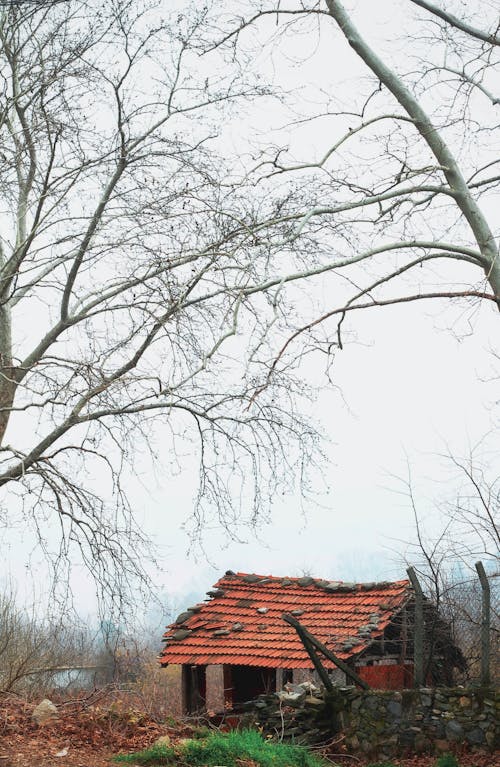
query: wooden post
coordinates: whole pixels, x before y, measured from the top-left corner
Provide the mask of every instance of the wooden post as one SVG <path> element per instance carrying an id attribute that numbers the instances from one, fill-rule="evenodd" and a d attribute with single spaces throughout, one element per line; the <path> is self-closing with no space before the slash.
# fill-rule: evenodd
<path id="1" fill-rule="evenodd" d="M 324 645 L 315 637 L 298 621 L 290 615 L 286 614 L 282 616 L 284 621 L 293 626 L 304 644 L 305 648 L 309 653 L 307 646 L 304 642 L 304 638 L 315 648 L 339 668 L 356 684 L 365 689 L 370 689 L 369 685 L 360 677 L 343 661 L 339 658 L 329 649 Z"/>
<path id="2" fill-rule="evenodd" d="M 324 686 L 327 691 L 333 692 L 333 685 L 327 671 L 321 662 L 309 640 L 299 628 L 296 628 L 298 634 Z"/>
<path id="3" fill-rule="evenodd" d="M 414 633 L 413 637 L 414 649 L 414 686 L 417 688 L 423 686 L 424 655 L 423 648 L 424 624 L 423 615 L 423 593 L 415 571 L 413 567 L 408 567 L 407 573 L 415 593 Z"/>
<path id="4" fill-rule="evenodd" d="M 486 687 L 491 685 L 490 665 L 490 588 L 487 576 L 482 561 L 475 562 L 475 567 L 478 574 L 482 590 L 482 608 L 481 631 L 481 685 Z"/>

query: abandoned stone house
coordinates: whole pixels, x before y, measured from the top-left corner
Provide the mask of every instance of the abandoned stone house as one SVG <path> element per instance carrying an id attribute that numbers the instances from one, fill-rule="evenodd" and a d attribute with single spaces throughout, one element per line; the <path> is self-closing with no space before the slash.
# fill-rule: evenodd
<path id="1" fill-rule="evenodd" d="M 412 640 L 414 609 L 414 593 L 408 581 L 357 584 L 322 580 L 310 577 L 284 578 L 227 571 L 208 594 L 209 600 L 189 608 L 169 627 L 164 636 L 165 646 L 160 657 L 161 666 L 168 667 L 167 697 L 169 710 L 176 715 L 192 714 L 204 710 L 215 713 L 233 709 L 262 693 L 279 690 L 288 682 L 298 683 L 315 678 L 313 663 L 296 631 L 282 619 L 284 614 L 295 616 L 303 626 L 372 687 L 382 689 L 402 689 L 413 684 Z M 447 683 L 458 656 L 434 611 L 433 628 L 441 627 L 433 636 L 434 663 L 429 666 L 429 681 Z M 328 660 L 323 663 L 335 684 L 346 684 L 345 675 Z"/>

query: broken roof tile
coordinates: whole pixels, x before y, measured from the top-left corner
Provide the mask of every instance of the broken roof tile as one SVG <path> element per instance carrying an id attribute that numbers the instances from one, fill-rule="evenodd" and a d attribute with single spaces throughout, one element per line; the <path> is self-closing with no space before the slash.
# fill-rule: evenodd
<path id="1" fill-rule="evenodd" d="M 410 597 L 409 581 L 360 584 L 305 578 L 288 578 L 229 572 L 213 586 L 218 596 L 201 604 L 200 610 L 182 623 L 182 640 L 178 624 L 173 624 L 165 634 L 168 643 L 161 655 L 161 664 L 224 664 L 286 668 L 312 668 L 312 663 L 294 629 L 282 620 L 283 613 L 298 614 L 306 608 L 301 621 L 308 630 L 343 659 L 357 655 L 383 634 L 385 628 Z M 266 624 L 260 623 L 265 608 Z"/>

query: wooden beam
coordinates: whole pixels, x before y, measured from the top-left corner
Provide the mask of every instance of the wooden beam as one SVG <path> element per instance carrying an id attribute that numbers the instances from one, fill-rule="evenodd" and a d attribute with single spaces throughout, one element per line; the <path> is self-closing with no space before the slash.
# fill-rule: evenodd
<path id="1" fill-rule="evenodd" d="M 333 684 L 329 676 L 327 671 L 321 662 L 312 645 L 301 629 L 296 627 L 297 632 L 324 686 L 329 692 L 333 692 Z"/>
<path id="2" fill-rule="evenodd" d="M 356 684 L 365 689 L 370 689 L 370 686 L 360 677 L 343 661 L 338 657 L 315 637 L 297 620 L 288 614 L 284 614 L 281 618 L 296 630 L 305 646 L 306 652 L 308 649 L 304 642 L 304 638 L 316 649 L 339 668 Z"/>

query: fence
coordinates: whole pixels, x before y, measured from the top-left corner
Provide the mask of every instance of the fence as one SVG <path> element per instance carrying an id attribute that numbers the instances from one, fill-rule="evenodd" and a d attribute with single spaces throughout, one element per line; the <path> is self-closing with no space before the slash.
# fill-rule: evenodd
<path id="1" fill-rule="evenodd" d="M 500 683 L 500 592 L 499 573 L 487 574 L 482 562 L 475 564 L 477 575 L 451 582 L 436 584 L 427 598 L 414 569 L 409 567 L 407 572 L 413 587 L 415 598 L 413 614 L 406 616 L 409 625 L 406 632 L 407 642 L 411 638 L 414 667 L 414 686 L 419 687 L 432 680 L 440 669 L 441 682 L 479 685 L 487 687 Z"/>

